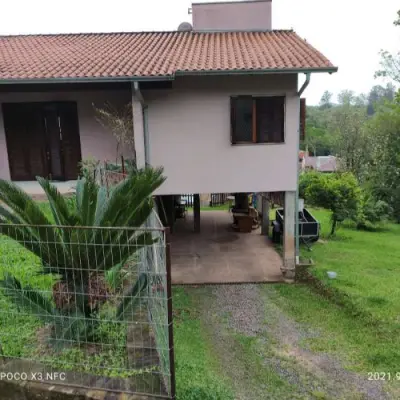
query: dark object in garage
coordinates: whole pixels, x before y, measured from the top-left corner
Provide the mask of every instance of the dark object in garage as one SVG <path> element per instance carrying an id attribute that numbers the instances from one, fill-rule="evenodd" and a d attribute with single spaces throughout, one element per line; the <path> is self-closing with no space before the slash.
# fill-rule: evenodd
<path id="1" fill-rule="evenodd" d="M 308 246 L 310 243 L 315 242 L 319 239 L 320 228 L 320 224 L 307 209 L 304 208 L 303 211 L 299 211 L 299 235 L 300 241 Z M 272 235 L 272 239 L 274 243 L 280 243 L 284 232 L 284 208 L 276 209 L 276 219 L 272 223 L 273 231 Z"/>

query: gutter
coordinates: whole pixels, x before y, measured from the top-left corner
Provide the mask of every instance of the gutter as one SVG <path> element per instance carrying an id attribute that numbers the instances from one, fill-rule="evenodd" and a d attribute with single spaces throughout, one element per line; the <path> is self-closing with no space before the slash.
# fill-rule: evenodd
<path id="1" fill-rule="evenodd" d="M 168 75 L 146 76 L 105 77 L 97 77 L 55 78 L 23 79 L 0 79 L 0 85 L 7 84 L 39 84 L 62 83 L 89 83 L 102 82 L 106 83 L 125 82 L 142 82 L 165 81 L 172 81 L 178 76 L 202 76 L 241 75 L 250 75 L 281 74 L 296 74 L 303 73 L 307 74 L 314 73 L 333 73 L 338 71 L 338 67 L 326 67 L 322 68 L 310 68 L 296 69 L 284 68 L 256 69 L 212 70 L 187 71 L 178 70 L 173 74 Z"/>
<path id="2" fill-rule="evenodd" d="M 300 112 L 299 115 L 299 133 L 297 136 L 297 180 L 295 200 L 295 257 L 295 261 L 297 266 L 300 261 L 300 256 L 299 225 L 299 174 L 300 176 L 299 160 L 298 160 L 300 149 Z M 306 77 L 305 81 L 298 92 L 299 100 L 300 104 L 300 98 L 303 93 L 310 83 L 311 75 L 310 73 L 306 73 Z"/>

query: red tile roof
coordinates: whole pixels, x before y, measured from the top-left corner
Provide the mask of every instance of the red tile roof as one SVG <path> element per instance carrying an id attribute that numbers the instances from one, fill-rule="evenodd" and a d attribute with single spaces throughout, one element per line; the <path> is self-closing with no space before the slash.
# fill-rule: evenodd
<path id="1" fill-rule="evenodd" d="M 212 72 L 262 71 L 267 72 L 286 70 L 304 71 L 304 70 L 333 72 L 337 70 L 327 58 L 292 31 L 271 31 L 267 32 L 159 32 L 70 34 L 13 36 L 0 36 L 0 80 L 28 80 L 60 78 L 139 78 L 172 77 L 177 74 L 185 74 Z"/>

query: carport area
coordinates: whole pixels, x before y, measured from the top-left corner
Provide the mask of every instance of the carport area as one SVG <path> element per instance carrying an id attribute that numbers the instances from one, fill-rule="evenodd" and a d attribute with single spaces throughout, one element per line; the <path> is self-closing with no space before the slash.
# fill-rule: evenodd
<path id="1" fill-rule="evenodd" d="M 173 284 L 233 283 L 263 282 L 279 282 L 283 281 L 281 269 L 283 265 L 282 260 L 267 237 L 261 235 L 260 229 L 254 230 L 250 233 L 243 233 L 235 232 L 232 228 L 232 215 L 227 211 L 201 211 L 201 231 L 197 233 L 193 232 L 193 213 L 189 212 L 185 219 L 177 219 L 171 239 L 172 279 Z"/>

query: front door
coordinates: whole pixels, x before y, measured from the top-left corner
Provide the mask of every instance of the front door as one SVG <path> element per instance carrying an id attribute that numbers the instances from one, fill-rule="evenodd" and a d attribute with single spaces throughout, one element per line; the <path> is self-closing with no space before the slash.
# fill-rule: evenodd
<path id="1" fill-rule="evenodd" d="M 76 179 L 78 175 L 78 164 L 81 159 L 81 155 L 78 120 L 76 103 L 70 102 L 47 102 L 45 103 L 11 103 L 3 104 L 3 112 L 11 178 L 13 180 L 33 180 L 38 176 L 44 176 L 54 180 L 63 180 Z"/>

